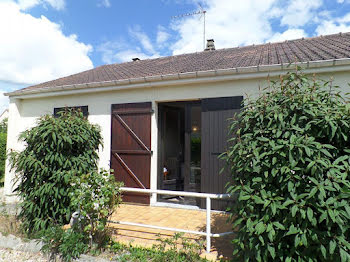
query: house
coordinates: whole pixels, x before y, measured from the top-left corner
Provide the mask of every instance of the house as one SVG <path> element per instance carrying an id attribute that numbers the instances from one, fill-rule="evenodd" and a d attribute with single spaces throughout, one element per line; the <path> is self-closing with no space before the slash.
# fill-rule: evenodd
<path id="1" fill-rule="evenodd" d="M 5 94 L 10 98 L 8 132 L 8 149 L 21 150 L 23 145 L 18 142 L 18 135 L 26 129 L 34 125 L 37 118 L 45 114 L 52 114 L 65 107 L 81 107 L 90 121 L 101 126 L 104 146 L 99 151 L 99 166 L 107 169 L 111 168 L 115 170 L 115 176 L 129 187 L 217 193 L 225 193 L 225 185 L 228 179 L 227 174 L 219 174 L 223 163 L 217 156 L 225 150 L 227 135 L 227 119 L 231 118 L 241 109 L 242 99 L 248 95 L 257 96 L 261 87 L 266 86 L 268 76 L 274 78 L 294 69 L 296 64 L 302 67 L 306 73 L 316 73 L 321 77 L 327 79 L 334 76 L 336 85 L 341 86 L 343 92 L 349 92 L 350 73 L 350 32 L 338 34 L 273 43 L 215 50 L 213 39 L 209 40 L 207 49 L 202 52 L 143 60 L 136 58 L 129 62 L 118 64 L 105 65 L 83 72 L 36 85 Z M 155 195 L 150 196 L 133 193 L 125 196 L 125 201 L 156 205 L 180 204 L 185 205 L 202 206 L 203 203 L 194 199 Z M 13 200 L 13 172 L 6 168 L 5 193 L 9 202 Z M 220 208 L 219 202 L 213 202 L 214 208 Z"/>

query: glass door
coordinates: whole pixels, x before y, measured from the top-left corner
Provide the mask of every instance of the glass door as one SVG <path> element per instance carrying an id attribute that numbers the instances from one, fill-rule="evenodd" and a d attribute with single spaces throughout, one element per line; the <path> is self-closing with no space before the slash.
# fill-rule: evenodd
<path id="1" fill-rule="evenodd" d="M 200 192 L 201 184 L 201 108 L 200 104 L 196 103 L 191 103 L 186 106 L 186 118 L 185 149 L 185 164 L 186 168 L 184 185 L 185 191 Z"/>

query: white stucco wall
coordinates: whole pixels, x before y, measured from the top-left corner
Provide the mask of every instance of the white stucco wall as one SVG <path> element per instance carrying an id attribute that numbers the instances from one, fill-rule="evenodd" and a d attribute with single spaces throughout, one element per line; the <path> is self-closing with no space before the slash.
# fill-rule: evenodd
<path id="1" fill-rule="evenodd" d="M 151 101 L 155 112 L 152 116 L 151 125 L 152 131 L 151 142 L 151 146 L 153 153 L 151 160 L 151 189 L 157 189 L 157 154 L 158 150 L 157 145 L 158 138 L 157 125 L 157 102 L 191 100 L 203 98 L 234 96 L 256 96 L 259 92 L 259 86 L 264 88 L 267 84 L 266 77 L 258 79 L 237 80 L 226 82 L 197 84 L 178 86 L 163 86 L 138 89 L 90 93 L 75 95 L 65 95 L 48 97 L 24 99 L 10 99 L 8 131 L 8 150 L 19 150 L 23 147 L 18 141 L 18 135 L 23 131 L 34 125 L 37 118 L 45 114 L 52 114 L 55 107 L 76 106 L 83 106 L 87 105 L 89 110 L 89 121 L 101 126 L 104 146 L 100 150 L 99 155 L 100 157 L 99 166 L 105 168 L 109 169 L 110 157 L 111 121 L 111 105 L 121 103 L 146 102 Z M 324 74 L 322 78 L 328 79 L 333 75 L 335 79 L 334 84 L 341 86 L 343 92 L 350 92 L 350 88 L 347 84 L 350 80 L 350 74 L 347 72 L 338 72 L 333 74 Z M 13 187 L 13 181 L 14 175 L 7 165 L 5 176 L 5 193 L 8 202 L 15 200 L 12 196 Z M 150 201 L 155 202 L 154 197 Z"/>

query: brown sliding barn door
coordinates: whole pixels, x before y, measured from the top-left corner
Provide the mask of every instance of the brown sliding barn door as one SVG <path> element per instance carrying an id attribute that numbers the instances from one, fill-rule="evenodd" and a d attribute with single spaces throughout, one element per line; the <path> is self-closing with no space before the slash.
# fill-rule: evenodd
<path id="1" fill-rule="evenodd" d="M 114 171 L 116 180 L 124 182 L 124 186 L 127 187 L 150 189 L 150 172 L 151 148 L 151 122 L 152 106 L 151 102 L 146 102 L 144 103 L 138 103 L 120 104 L 112 105 L 112 119 L 111 142 L 111 167 Z M 144 194 L 130 193 L 125 193 L 123 197 L 123 201 L 137 203 L 149 204 L 149 196 Z"/>
<path id="2" fill-rule="evenodd" d="M 225 161 L 219 159 L 218 157 L 221 153 L 225 152 L 227 147 L 229 119 L 234 117 L 240 110 L 243 97 L 226 97 L 222 98 L 202 99 L 202 123 L 201 162 L 201 192 L 210 193 L 226 193 L 225 185 L 229 180 L 229 173 L 225 170 L 222 174 L 220 171 L 225 164 Z M 218 210 L 225 210 L 227 203 L 226 201 L 222 201 L 212 200 L 212 208 Z M 202 201 L 201 206 L 205 208 L 205 201 Z"/>

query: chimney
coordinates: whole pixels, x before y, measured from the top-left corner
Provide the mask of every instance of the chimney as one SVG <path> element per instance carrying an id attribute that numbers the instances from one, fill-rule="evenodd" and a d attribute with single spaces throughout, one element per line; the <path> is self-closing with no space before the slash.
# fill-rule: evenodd
<path id="1" fill-rule="evenodd" d="M 140 59 L 136 57 L 137 58 L 132 58 L 132 61 L 140 61 Z"/>
<path id="2" fill-rule="evenodd" d="M 208 39 L 207 42 L 207 46 L 204 51 L 206 51 L 215 50 L 214 39 Z"/>

